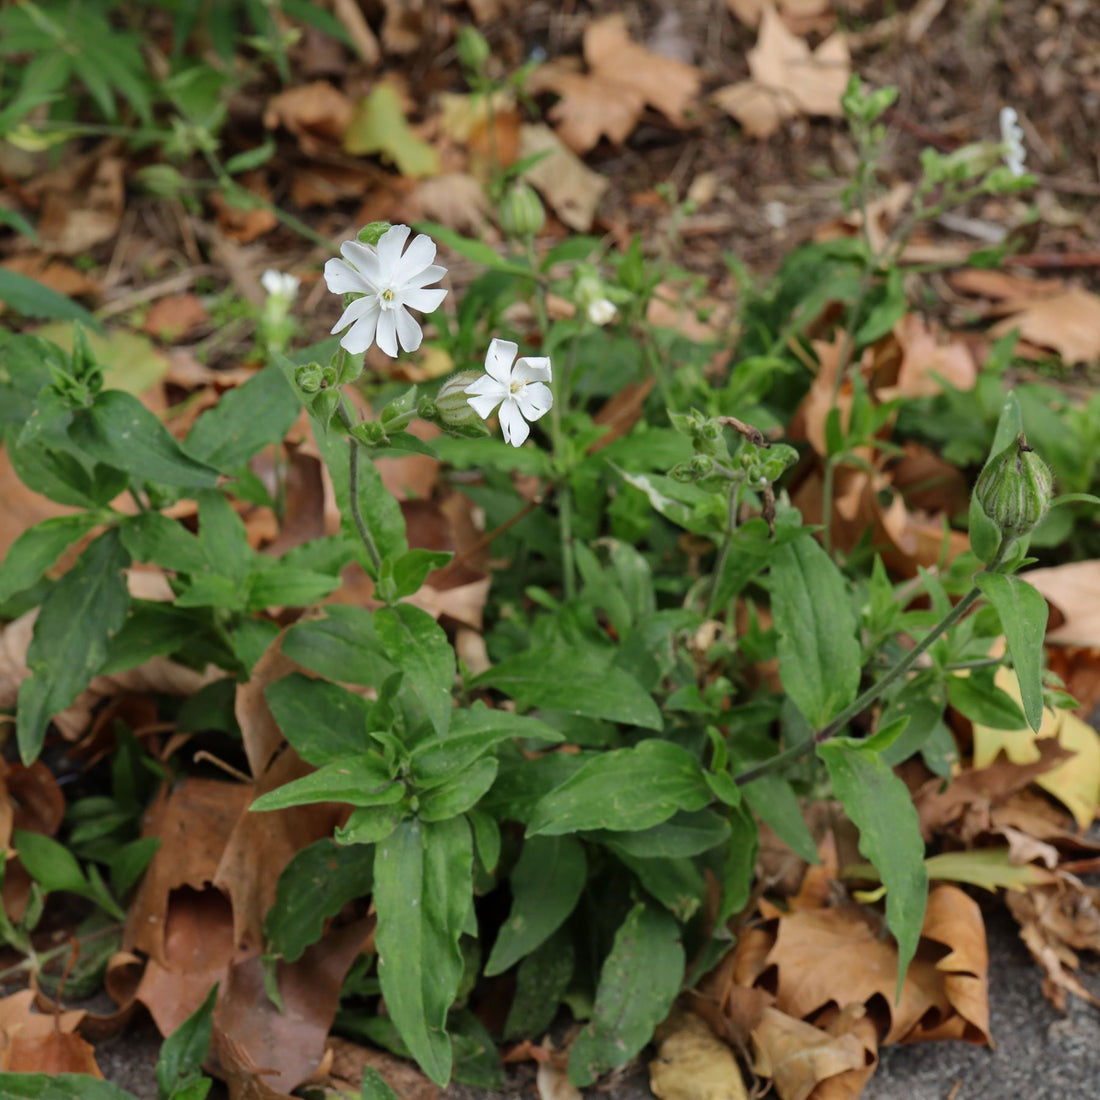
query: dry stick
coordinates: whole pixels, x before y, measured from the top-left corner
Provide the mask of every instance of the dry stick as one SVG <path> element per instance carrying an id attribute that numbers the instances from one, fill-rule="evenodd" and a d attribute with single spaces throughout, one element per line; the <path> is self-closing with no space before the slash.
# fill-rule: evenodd
<path id="1" fill-rule="evenodd" d="M 981 595 L 981 590 L 975 585 L 912 650 L 880 680 L 869 687 L 838 715 L 809 739 L 737 775 L 733 780 L 736 785 L 743 786 L 762 776 L 806 755 L 821 744 L 835 736 L 855 717 L 881 696 L 885 689 L 907 672 L 938 638 L 961 620 Z M 1012 541 L 1012 537 L 1003 537 L 993 560 L 982 572 L 995 573 L 1004 560 Z"/>

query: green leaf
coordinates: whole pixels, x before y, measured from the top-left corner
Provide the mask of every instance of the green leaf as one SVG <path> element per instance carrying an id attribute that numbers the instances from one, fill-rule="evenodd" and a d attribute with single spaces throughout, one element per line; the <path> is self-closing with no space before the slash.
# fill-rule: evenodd
<path id="1" fill-rule="evenodd" d="M 386 593 L 387 602 L 394 602 L 417 592 L 430 572 L 444 565 L 454 557 L 453 553 L 415 548 L 395 558 L 387 558 L 383 563 L 381 572 L 380 587 L 384 593 L 387 586 L 392 590 Z"/>
<path id="2" fill-rule="evenodd" d="M 442 628 L 424 611 L 409 604 L 400 604 L 378 610 L 373 619 L 378 638 L 384 652 L 405 674 L 406 682 L 421 702 L 437 733 L 442 736 L 448 732 L 452 715 L 452 692 L 456 671 L 454 652 Z"/>
<path id="3" fill-rule="evenodd" d="M 1001 533 L 995 522 L 985 514 L 978 502 L 976 496 L 972 495 L 969 508 L 969 536 L 972 550 L 982 562 L 988 564 L 993 561 L 1001 543 Z M 1023 420 L 1018 401 L 1014 393 L 1010 392 L 1005 398 L 989 454 L 989 459 L 1003 452 L 1023 430 Z"/>
<path id="4" fill-rule="evenodd" d="M 772 598 L 771 607 L 778 640 L 779 667 L 784 690 L 813 727 L 821 728 L 855 698 L 859 686 L 861 651 L 857 636 L 857 623 L 842 574 L 823 549 L 812 538 L 804 537 L 776 549 L 770 573 Z"/>
<path id="5" fill-rule="evenodd" d="M 244 603 L 246 610 L 259 611 L 274 607 L 305 607 L 317 602 L 337 589 L 341 583 L 341 577 L 304 569 L 285 566 L 279 561 L 275 562 L 250 576 Z"/>
<path id="6" fill-rule="evenodd" d="M 43 574 L 54 565 L 64 550 L 81 538 L 102 521 L 102 517 L 94 512 L 56 517 L 44 521 L 24 531 L 11 545 L 0 566 L 0 604 L 31 587 L 40 580 Z"/>
<path id="7" fill-rule="evenodd" d="M 464 813 L 473 808 L 492 785 L 498 771 L 498 763 L 494 758 L 484 757 L 477 760 L 463 771 L 453 775 L 419 797 L 418 815 L 422 821 L 441 821 Z"/>
<path id="8" fill-rule="evenodd" d="M 279 954 L 287 963 L 296 961 L 306 949 L 321 938 L 326 920 L 334 916 L 351 900 L 368 895 L 372 888 L 374 848 L 362 845 L 342 846 L 324 837 L 298 852 L 285 867 L 279 877 L 275 901 L 265 918 L 264 931 L 269 950 Z"/>
<path id="9" fill-rule="evenodd" d="M 650 1040 L 657 1026 L 666 1016 L 680 990 L 685 961 L 676 920 L 666 911 L 638 903 L 631 910 L 616 934 L 612 948 L 601 970 L 593 1019 L 574 1041 L 569 1060 L 569 1080 L 578 1087 L 590 1085 L 603 1073 L 628 1061 Z"/>
<path id="10" fill-rule="evenodd" d="M 400 1100 L 397 1095 L 377 1070 L 367 1064 L 363 1070 L 363 1075 L 361 1087 L 360 1100 Z"/>
<path id="11" fill-rule="evenodd" d="M 208 569 L 208 559 L 198 538 L 192 534 L 178 521 L 158 512 L 145 512 L 125 519 L 119 526 L 124 546 L 136 562 L 152 563 L 177 573 L 196 574 Z"/>
<path id="12" fill-rule="evenodd" d="M 604 842 L 606 846 L 627 867 L 632 871 L 646 891 L 663 906 L 683 925 L 702 907 L 707 887 L 701 869 L 693 860 L 685 858 L 640 858 L 621 849 L 612 838 Z"/>
<path id="13" fill-rule="evenodd" d="M 319 765 L 365 751 L 373 745 L 369 735 L 372 704 L 361 696 L 326 680 L 313 678 L 295 672 L 268 685 L 264 692 L 265 699 L 282 733 L 302 758 L 311 764 Z"/>
<path id="14" fill-rule="evenodd" d="M 1043 646 L 1048 616 L 1046 599 L 1027 581 L 1012 575 L 982 572 L 976 576 L 975 583 L 997 611 L 1020 686 L 1024 715 L 1031 728 L 1038 732 L 1043 718 L 1043 695 L 1042 674 L 1044 650 Z"/>
<path id="15" fill-rule="evenodd" d="M 819 745 L 817 751 L 827 766 L 835 793 L 860 833 L 859 851 L 877 868 L 886 887 L 886 923 L 898 943 L 897 997 L 899 1001 L 906 972 L 916 951 L 924 918 L 928 889 L 928 876 L 924 863 L 924 846 L 918 818 L 907 787 L 881 759 L 879 755 L 852 739 L 837 738 Z"/>
<path id="16" fill-rule="evenodd" d="M 335 829 L 335 839 L 339 845 L 356 846 L 364 846 L 376 844 L 391 835 L 402 820 L 409 816 L 405 806 L 399 803 L 359 807 L 353 810 L 345 824 Z"/>
<path id="17" fill-rule="evenodd" d="M 102 327 L 97 319 L 83 307 L 71 299 L 56 292 L 38 281 L 0 267 L 0 298 L 8 307 L 25 316 L 78 322 L 96 331 L 102 331 Z"/>
<path id="18" fill-rule="evenodd" d="M 417 231 L 428 234 L 436 241 L 462 256 L 493 270 L 533 278 L 533 273 L 529 267 L 500 255 L 490 246 L 482 241 L 465 237 L 450 228 L 434 222 L 423 222 L 416 225 Z"/>
<path id="19" fill-rule="evenodd" d="M 995 685 L 990 675 L 976 675 L 972 672 L 969 676 L 954 675 L 947 678 L 948 697 L 950 704 L 972 722 L 995 729 L 1018 730 L 1024 727 L 1026 720 L 1020 706 L 1002 689 Z"/>
<path id="20" fill-rule="evenodd" d="M 357 102 L 344 132 L 344 147 L 347 152 L 358 155 L 379 153 L 394 164 L 401 175 L 410 178 L 432 177 L 439 174 L 439 159 L 434 149 L 414 134 L 405 117 L 396 89 L 389 83 L 377 82 L 369 94 Z"/>
<path id="21" fill-rule="evenodd" d="M 129 556 L 122 547 L 118 530 L 110 530 L 91 543 L 73 566 L 48 593 L 42 605 L 27 654 L 27 663 L 32 675 L 20 685 L 17 718 L 18 743 L 23 761 L 28 764 L 38 756 L 50 718 L 69 706 L 105 662 L 111 638 L 122 625 L 129 605 L 129 595 L 122 571 L 129 563 Z"/>
<path id="22" fill-rule="evenodd" d="M 528 835 L 556 835 L 588 829 L 604 828 L 619 831 L 647 829 L 666 820 L 679 810 L 700 810 L 710 801 L 710 793 L 698 761 L 693 755 L 674 743 L 656 739 L 647 739 L 632 747 L 602 753 L 589 760 L 570 778 L 540 799 L 528 823 Z"/>
<path id="23" fill-rule="evenodd" d="M 323 764 L 317 771 L 287 783 L 258 797 L 250 806 L 251 811 L 270 811 L 295 806 L 329 801 L 344 802 L 360 807 L 386 805 L 399 802 L 405 795 L 405 785 L 391 777 L 389 767 L 379 754 L 353 756 Z"/>
<path id="24" fill-rule="evenodd" d="M 699 855 L 726 841 L 730 835 L 730 825 L 726 820 L 711 810 L 704 809 L 693 812 L 679 812 L 667 821 L 647 829 L 626 833 L 593 832 L 586 835 L 587 840 L 603 843 L 610 838 L 617 850 L 639 858 L 678 858 Z"/>
<path id="25" fill-rule="evenodd" d="M 75 412 L 69 431 L 70 439 L 94 459 L 127 472 L 134 478 L 185 488 L 213 488 L 217 483 L 218 471 L 184 453 L 160 420 L 135 397 L 120 390 L 105 390 L 99 394 L 91 407 Z"/>
<path id="26" fill-rule="evenodd" d="M 291 659 L 334 680 L 361 685 L 372 686 L 383 682 L 394 670 L 394 666 L 384 655 L 374 627 L 373 613 L 363 608 L 350 606 L 329 605 L 324 619 L 299 622 L 289 629 L 282 642 L 282 652 Z"/>
<path id="27" fill-rule="evenodd" d="M 199 541 L 207 562 L 206 572 L 230 579 L 236 589 L 243 585 L 249 574 L 254 558 L 244 523 L 222 492 L 211 490 L 197 493 L 199 529 Z"/>
<path id="28" fill-rule="evenodd" d="M 526 707 L 545 707 L 585 717 L 605 719 L 656 730 L 662 729 L 663 722 L 660 711 L 647 691 L 635 678 L 589 651 L 563 650 L 546 647 L 532 649 L 503 661 L 475 679 L 471 687 L 495 687 Z"/>
<path id="29" fill-rule="evenodd" d="M 571 914 L 581 896 L 587 877 L 587 863 L 582 843 L 569 836 L 550 837 L 530 836 L 525 839 L 520 856 L 509 878 L 512 900 L 509 916 L 501 927 L 484 971 L 489 976 L 502 973 L 546 942 Z"/>
<path id="30" fill-rule="evenodd" d="M 516 971 L 516 989 L 505 1025 L 504 1036 L 509 1039 L 524 1038 L 543 1033 L 552 1023 L 573 977 L 575 966 L 575 951 L 569 929 L 563 926 L 540 946 L 524 958 Z"/>
<path id="31" fill-rule="evenodd" d="M 197 1097 L 204 1096 L 213 1082 L 202 1078 L 202 1067 L 207 1057 L 213 1030 L 212 1016 L 219 986 L 215 983 L 202 1003 L 162 1044 L 155 1071 L 159 1094 L 162 1100 L 176 1100 L 183 1095 Z"/>
<path id="32" fill-rule="evenodd" d="M 134 1100 L 132 1095 L 114 1084 L 87 1074 L 59 1074 L 51 1077 L 41 1073 L 8 1073 L 3 1075 L 3 1094 L 6 1100 Z"/>
<path id="33" fill-rule="evenodd" d="M 227 472 L 242 466 L 266 445 L 280 442 L 298 417 L 300 407 L 298 398 L 284 374 L 278 367 L 270 366 L 260 371 L 243 385 L 225 393 L 214 406 L 202 414 L 195 423 L 183 444 L 183 449 L 194 459 Z"/>
<path id="34" fill-rule="evenodd" d="M 461 817 L 438 823 L 402 822 L 391 836 L 378 845 L 375 863 L 374 903 L 377 911 L 376 941 L 381 989 L 390 1016 L 423 1071 L 441 1087 L 448 1083 L 452 1061 L 451 1043 L 445 1031 L 447 1013 L 458 992 L 464 968 L 459 940 L 472 908 L 472 843 L 468 823 Z"/>
<path id="35" fill-rule="evenodd" d="M 15 829 L 13 833 L 14 846 L 25 869 L 46 893 L 65 891 L 87 897 L 91 895 L 91 887 L 77 859 L 64 845 L 42 834 Z"/>

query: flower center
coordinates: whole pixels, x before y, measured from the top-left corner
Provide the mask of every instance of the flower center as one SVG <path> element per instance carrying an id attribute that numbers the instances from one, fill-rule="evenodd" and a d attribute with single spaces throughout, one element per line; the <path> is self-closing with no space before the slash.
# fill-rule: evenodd
<path id="1" fill-rule="evenodd" d="M 515 395 L 522 391 L 527 382 L 520 380 L 512 380 L 509 385 L 510 394 Z"/>
<path id="2" fill-rule="evenodd" d="M 378 298 L 380 305 L 383 310 L 391 310 L 397 306 L 396 295 L 393 288 L 387 287 L 379 291 Z"/>

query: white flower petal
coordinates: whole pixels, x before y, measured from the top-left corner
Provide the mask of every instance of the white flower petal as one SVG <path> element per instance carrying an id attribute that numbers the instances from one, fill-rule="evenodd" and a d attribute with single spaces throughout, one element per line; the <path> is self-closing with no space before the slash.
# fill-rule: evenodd
<path id="1" fill-rule="evenodd" d="M 376 327 L 381 312 L 375 308 L 366 310 L 342 338 L 339 344 L 350 353 L 357 354 L 366 351 L 374 340 Z"/>
<path id="2" fill-rule="evenodd" d="M 549 411 L 553 403 L 553 395 L 551 389 L 541 382 L 532 382 L 525 386 L 513 397 L 520 411 L 526 419 L 533 422 Z"/>
<path id="3" fill-rule="evenodd" d="M 508 396 L 510 392 L 509 386 L 485 374 L 478 378 L 462 391 L 468 394 L 489 395 L 495 395 L 498 402 Z"/>
<path id="4" fill-rule="evenodd" d="M 394 273 L 394 282 L 403 286 L 425 269 L 433 264 L 436 253 L 436 245 L 426 234 L 419 234 L 413 240 L 406 251 L 397 264 Z"/>
<path id="5" fill-rule="evenodd" d="M 403 289 L 400 294 L 402 303 L 413 308 L 425 313 L 429 313 L 438 308 L 447 294 L 446 289 Z"/>
<path id="6" fill-rule="evenodd" d="M 467 402 L 483 420 L 488 418 L 507 395 L 497 392 L 467 397 Z"/>
<path id="7" fill-rule="evenodd" d="M 384 353 L 392 358 L 396 358 L 398 354 L 395 310 L 381 310 L 379 316 L 375 338 L 377 345 Z"/>
<path id="8" fill-rule="evenodd" d="M 402 250 L 411 232 L 410 226 L 399 224 L 393 226 L 382 235 L 377 244 L 377 252 L 382 275 L 381 282 L 389 283 L 394 280 L 394 276 L 401 259 Z"/>
<path id="9" fill-rule="evenodd" d="M 335 294 L 356 293 L 372 293 L 372 287 L 361 273 L 344 260 L 334 258 L 327 261 L 324 268 L 324 277 L 329 291 Z"/>
<path id="10" fill-rule="evenodd" d="M 357 298 L 350 303 L 341 315 L 339 319 L 330 331 L 335 333 L 358 321 L 369 312 L 377 312 L 378 308 L 375 300 L 371 298 Z"/>
<path id="11" fill-rule="evenodd" d="M 485 362 L 485 368 L 489 375 L 506 386 L 510 385 L 511 377 L 511 365 L 518 351 L 518 345 L 513 342 L 494 338 L 491 343 L 487 352 Z"/>
<path id="12" fill-rule="evenodd" d="M 422 341 L 422 330 L 403 305 L 392 311 L 395 317 L 397 333 L 402 349 L 410 353 L 418 349 Z"/>
<path id="13" fill-rule="evenodd" d="M 551 368 L 551 360 L 547 357 L 525 357 L 518 359 L 512 371 L 512 381 L 531 382 L 535 381 L 542 382 L 550 382 L 552 377 Z"/>
<path id="14" fill-rule="evenodd" d="M 377 253 L 373 247 L 364 244 L 357 240 L 348 240 L 341 245 L 341 254 L 348 263 L 361 274 L 366 285 L 369 290 L 376 290 L 380 279 L 380 265 Z"/>
<path id="15" fill-rule="evenodd" d="M 443 278 L 447 273 L 447 268 L 440 265 L 430 265 L 403 283 L 404 289 L 420 289 Z"/>
<path id="16" fill-rule="evenodd" d="M 508 399 L 502 403 L 498 416 L 503 436 L 506 442 L 518 448 L 527 439 L 531 430 L 514 400 Z"/>

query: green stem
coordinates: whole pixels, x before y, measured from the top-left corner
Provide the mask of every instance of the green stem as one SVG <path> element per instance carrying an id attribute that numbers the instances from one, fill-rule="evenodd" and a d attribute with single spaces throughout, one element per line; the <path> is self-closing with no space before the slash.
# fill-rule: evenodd
<path id="1" fill-rule="evenodd" d="M 371 560 L 376 578 L 380 576 L 382 560 L 376 544 L 365 522 L 360 509 L 359 494 L 359 444 L 355 437 L 349 434 L 349 475 L 350 509 L 355 526 Z M 350 433 L 354 426 L 350 413 L 342 395 L 338 410 L 342 422 Z"/>
<path id="2" fill-rule="evenodd" d="M 735 785 L 742 786 L 812 752 L 817 746 L 834 737 L 853 719 L 879 698 L 885 690 L 907 672 L 918 659 L 933 645 L 936 640 L 960 621 L 981 596 L 981 590 L 975 585 L 929 632 L 926 636 L 880 679 L 858 696 L 853 702 L 807 740 L 741 772 L 734 779 Z M 989 573 L 997 572 L 1004 561 L 1013 538 L 1004 535 L 994 559 L 982 572 Z"/>
<path id="3" fill-rule="evenodd" d="M 737 524 L 737 514 L 741 488 L 744 481 L 739 479 L 731 482 L 728 492 L 728 507 L 726 532 L 713 571 L 711 588 L 705 612 L 707 618 L 712 618 L 717 610 L 715 603 L 721 584 L 721 580 L 730 551 Z"/>

